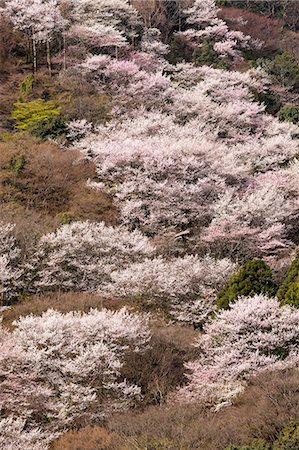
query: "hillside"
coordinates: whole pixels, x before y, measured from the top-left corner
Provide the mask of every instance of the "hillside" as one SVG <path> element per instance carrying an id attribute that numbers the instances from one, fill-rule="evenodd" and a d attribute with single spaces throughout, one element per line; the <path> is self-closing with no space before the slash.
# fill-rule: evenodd
<path id="1" fill-rule="evenodd" d="M 299 366 L 299 128 L 299 9 L 286 2 L 251 2 L 199 0 L 0 0 L 0 316 L 0 450 L 299 450 L 298 374 Z"/>

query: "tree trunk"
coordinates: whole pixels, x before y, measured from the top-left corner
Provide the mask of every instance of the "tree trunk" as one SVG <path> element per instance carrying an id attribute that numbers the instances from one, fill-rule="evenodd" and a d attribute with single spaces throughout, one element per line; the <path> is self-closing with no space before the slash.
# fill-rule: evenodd
<path id="1" fill-rule="evenodd" d="M 47 62 L 49 74 L 51 77 L 52 73 L 51 58 L 51 54 L 50 43 L 47 39 L 47 44 L 46 42 L 47 48 Z"/>
<path id="2" fill-rule="evenodd" d="M 66 68 L 66 35 L 64 31 L 63 36 L 63 69 L 65 72 Z"/>
<path id="3" fill-rule="evenodd" d="M 182 13 L 181 6 L 181 1 L 179 0 L 178 8 L 179 20 L 179 32 L 183 31 L 182 30 L 182 16 L 181 11 Z"/>
<path id="4" fill-rule="evenodd" d="M 36 43 L 34 38 L 32 38 L 32 45 L 33 61 L 33 74 L 36 74 L 37 70 L 37 56 Z"/>

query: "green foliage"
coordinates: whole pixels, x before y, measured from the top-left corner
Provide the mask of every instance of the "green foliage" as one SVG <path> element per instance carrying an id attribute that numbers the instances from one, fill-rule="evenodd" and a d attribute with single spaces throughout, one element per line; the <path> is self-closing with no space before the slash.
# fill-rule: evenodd
<path id="1" fill-rule="evenodd" d="M 248 61 L 252 67 L 256 68 L 258 59 L 261 57 L 261 50 L 256 48 L 247 48 L 245 49 L 240 49 L 242 55 L 244 59 Z"/>
<path id="2" fill-rule="evenodd" d="M 225 450 L 271 450 L 271 445 L 265 441 L 263 440 L 254 440 L 250 445 L 246 446 L 238 446 L 232 445 L 226 448 Z"/>
<path id="3" fill-rule="evenodd" d="M 277 293 L 277 297 L 283 305 L 286 304 L 291 304 L 299 308 L 299 253 L 292 263 L 287 272 L 286 276 L 279 289 Z"/>
<path id="4" fill-rule="evenodd" d="M 33 127 L 39 122 L 40 122 L 58 117 L 60 114 L 60 109 L 54 101 L 45 101 L 42 99 L 39 99 L 28 102 L 23 102 L 19 101 L 14 104 L 14 108 L 12 112 L 12 117 L 16 122 L 16 127 L 21 130 L 29 130 Z"/>
<path id="5" fill-rule="evenodd" d="M 27 162 L 27 161 L 24 155 L 15 155 L 10 159 L 8 164 L 10 169 L 14 172 L 16 176 L 23 170 Z"/>
<path id="6" fill-rule="evenodd" d="M 286 104 L 279 110 L 278 115 L 279 119 L 283 121 L 288 121 L 293 123 L 296 124 L 299 122 L 299 107 L 296 106 L 291 104 Z"/>
<path id="7" fill-rule="evenodd" d="M 292 421 L 283 429 L 278 438 L 275 442 L 273 446 L 273 450 L 298 450 L 299 448 L 299 428 L 298 424 L 294 421 Z"/>
<path id="8" fill-rule="evenodd" d="M 63 212 L 59 213 L 57 217 L 60 224 L 62 225 L 69 224 L 71 223 L 73 219 L 72 215 L 69 212 L 65 211 L 67 212 Z"/>
<path id="9" fill-rule="evenodd" d="M 193 53 L 193 60 L 196 65 L 209 65 L 216 68 L 221 68 L 225 69 L 229 67 L 228 66 L 227 62 L 219 58 L 219 56 L 214 50 L 214 43 L 211 41 L 206 40 L 202 45 L 202 46 L 195 49 Z"/>
<path id="10" fill-rule="evenodd" d="M 229 6 L 237 8 L 247 9 L 247 10 L 267 16 L 273 18 L 283 18 L 285 13 L 284 6 L 285 8 L 286 3 L 282 1 L 264 0 L 253 0 L 255 1 L 250 0 L 244 1 L 246 0 L 226 0 L 225 6 Z"/>
<path id="11" fill-rule="evenodd" d="M 295 280 L 293 284 L 291 285 L 286 293 L 284 298 L 281 302 L 283 305 L 288 304 L 295 306 L 297 308 L 299 308 L 299 275 Z"/>
<path id="12" fill-rule="evenodd" d="M 285 359 L 289 354 L 289 350 L 283 347 L 277 346 L 271 353 L 276 356 L 280 358 L 278 359 Z"/>
<path id="13" fill-rule="evenodd" d="M 32 91 L 34 81 L 34 77 L 32 74 L 25 77 L 24 80 L 21 81 L 20 86 L 20 98 L 21 100 L 25 97 Z"/>
<path id="14" fill-rule="evenodd" d="M 255 95 L 255 100 L 259 102 L 264 104 L 266 108 L 266 112 L 270 114 L 275 115 L 280 112 L 281 106 L 281 102 L 278 96 L 272 93 L 272 92 L 267 91 L 265 92 L 256 92 Z M 284 120 L 286 119 L 281 119 Z"/>
<path id="15" fill-rule="evenodd" d="M 32 134 L 43 139 L 50 138 L 54 139 L 66 133 L 67 129 L 65 119 L 61 116 L 54 117 L 50 117 L 46 119 L 35 122 L 31 127 L 27 130 Z"/>
<path id="16" fill-rule="evenodd" d="M 259 440 L 253 441 L 251 445 L 245 446 L 237 446 L 231 445 L 224 450 L 299 450 L 299 426 L 295 421 L 291 421 L 281 432 L 277 440 L 272 445 L 263 440 Z"/>
<path id="17" fill-rule="evenodd" d="M 262 61 L 261 60 L 261 64 L 268 73 L 276 77 L 279 81 L 287 86 L 289 86 L 295 91 L 299 90 L 299 65 L 297 61 L 293 55 L 288 52 L 283 53 L 275 56 L 274 60 Z"/>
<path id="18" fill-rule="evenodd" d="M 169 44 L 171 46 L 169 47 L 170 51 L 168 55 L 168 59 L 171 64 L 175 64 L 180 63 L 184 61 L 190 61 L 192 58 L 192 54 L 193 52 L 189 45 L 181 39 L 179 39 L 175 36 L 174 35 Z"/>
<path id="19" fill-rule="evenodd" d="M 270 267 L 261 259 L 253 259 L 253 260 L 246 262 L 243 267 L 227 281 L 224 287 L 219 293 L 217 299 L 217 305 L 219 309 L 228 309 L 230 303 L 235 301 L 240 296 L 249 296 L 257 294 L 263 294 L 271 296 L 275 295 L 276 291 L 276 286 L 273 280 Z"/>

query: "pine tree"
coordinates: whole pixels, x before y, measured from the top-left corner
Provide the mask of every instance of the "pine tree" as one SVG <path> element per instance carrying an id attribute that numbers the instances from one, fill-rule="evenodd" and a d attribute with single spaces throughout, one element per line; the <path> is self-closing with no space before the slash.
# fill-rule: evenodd
<path id="1" fill-rule="evenodd" d="M 241 296 L 251 296 L 255 294 L 263 294 L 271 296 L 275 295 L 276 290 L 276 286 L 272 278 L 271 268 L 261 259 L 254 259 L 245 263 L 241 269 L 229 279 L 223 289 L 219 293 L 217 299 L 217 305 L 219 309 L 228 309 L 230 304 L 235 301 Z"/>
<path id="2" fill-rule="evenodd" d="M 277 296 L 281 303 L 282 304 L 291 304 L 299 308 L 299 253 L 294 260 L 289 268 L 285 278 L 278 291 Z"/>

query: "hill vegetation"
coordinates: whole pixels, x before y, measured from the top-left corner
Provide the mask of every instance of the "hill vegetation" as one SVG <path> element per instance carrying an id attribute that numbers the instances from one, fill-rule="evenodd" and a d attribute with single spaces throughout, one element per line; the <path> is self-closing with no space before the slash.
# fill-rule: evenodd
<path id="1" fill-rule="evenodd" d="M 299 200 L 299 102 L 298 5 L 293 2 L 249 2 L 202 0 L 0 0 L 0 449 L 11 450 L 298 450 L 299 282 Z"/>

